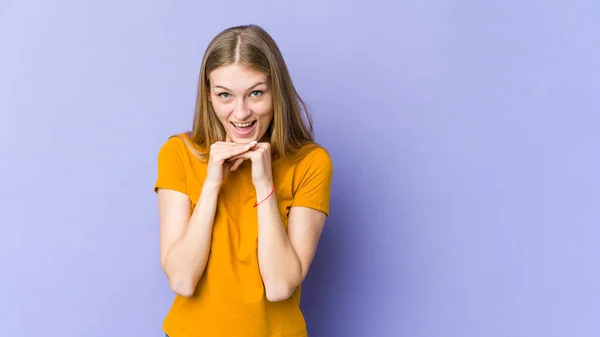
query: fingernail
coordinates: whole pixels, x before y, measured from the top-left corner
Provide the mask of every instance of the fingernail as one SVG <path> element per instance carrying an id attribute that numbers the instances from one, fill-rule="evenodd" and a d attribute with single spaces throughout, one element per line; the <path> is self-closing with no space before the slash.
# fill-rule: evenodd
<path id="1" fill-rule="evenodd" d="M 255 146 L 253 145 L 257 144 L 257 141 L 252 141 L 248 144 L 251 146 Z"/>

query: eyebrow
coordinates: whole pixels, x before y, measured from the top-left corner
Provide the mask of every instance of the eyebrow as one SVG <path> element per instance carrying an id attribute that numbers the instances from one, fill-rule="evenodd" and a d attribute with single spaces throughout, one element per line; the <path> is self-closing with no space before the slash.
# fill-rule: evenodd
<path id="1" fill-rule="evenodd" d="M 247 89 L 248 90 L 254 89 L 256 87 L 260 85 L 266 85 L 266 83 L 264 82 L 259 82 L 255 84 L 254 85 Z M 216 85 L 212 88 L 221 88 L 228 91 L 232 91 L 226 87 L 220 85 Z"/>

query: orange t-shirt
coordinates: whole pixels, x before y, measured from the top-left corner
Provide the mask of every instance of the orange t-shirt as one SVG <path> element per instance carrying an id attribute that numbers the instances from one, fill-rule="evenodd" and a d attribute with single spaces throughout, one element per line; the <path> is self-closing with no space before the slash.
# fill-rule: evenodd
<path id="1" fill-rule="evenodd" d="M 257 252 L 258 234 L 257 209 L 253 207 L 256 197 L 251 177 L 251 161 L 245 161 L 238 170 L 227 174 L 219 195 L 208 262 L 193 296 L 188 298 L 177 295 L 163 325 L 164 331 L 171 337 L 298 337 L 307 336 L 306 324 L 300 308 L 300 285 L 289 299 L 279 302 L 271 302 L 267 300 L 259 269 Z M 275 160 L 272 164 L 273 179 L 276 187 L 275 197 L 277 198 L 283 226 L 287 229 L 287 215 L 291 207 L 300 206 L 317 209 L 329 215 L 330 188 L 332 172 L 332 162 L 326 150 L 321 147 L 316 147 L 296 161 Z M 187 195 L 195 208 L 206 174 L 207 165 L 193 156 L 180 136 L 190 141 L 184 133 L 177 137 L 172 137 L 161 147 L 158 157 L 158 176 L 155 187 L 176 190 Z"/>

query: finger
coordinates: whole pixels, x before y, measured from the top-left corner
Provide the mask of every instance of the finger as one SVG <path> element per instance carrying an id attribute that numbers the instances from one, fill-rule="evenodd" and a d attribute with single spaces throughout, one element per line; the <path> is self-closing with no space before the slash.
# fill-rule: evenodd
<path id="1" fill-rule="evenodd" d="M 239 155 L 248 151 L 253 147 L 255 146 L 256 142 L 257 141 L 252 142 L 239 147 L 234 147 L 227 150 L 226 154 L 227 158 L 230 158 Z"/>
<path id="2" fill-rule="evenodd" d="M 211 155 L 217 160 L 225 162 L 231 159 L 231 157 L 238 155 L 247 151 L 253 146 L 253 143 L 246 144 L 228 143 L 229 145 L 218 146 L 214 147 L 211 151 Z"/>
<path id="3" fill-rule="evenodd" d="M 219 151 L 223 151 L 225 149 L 235 148 L 245 145 L 243 144 L 232 143 L 222 142 L 216 142 L 211 145 L 210 150 L 211 152 L 218 153 Z"/>
<path id="4" fill-rule="evenodd" d="M 264 149 L 255 144 L 250 148 L 246 151 L 244 151 L 241 153 L 236 154 L 228 158 L 228 160 L 237 160 L 238 158 L 251 159 L 253 155 L 258 153 L 259 156 L 261 152 L 262 153 L 265 152 Z"/>
<path id="5" fill-rule="evenodd" d="M 246 145 L 247 144 L 242 144 L 230 142 L 216 142 L 213 144 L 213 148 L 228 148 L 242 146 Z"/>
<path id="6" fill-rule="evenodd" d="M 228 158 L 227 160 L 230 161 L 236 161 L 239 159 L 250 159 L 251 153 L 250 155 L 250 151 L 246 151 L 246 152 L 239 154 L 236 155 Z"/>
<path id="7" fill-rule="evenodd" d="M 233 159 L 237 160 L 238 159 L 250 160 L 253 162 L 262 158 L 263 156 L 264 151 L 260 150 L 252 151 L 248 151 L 237 156 L 232 158 Z"/>
<path id="8" fill-rule="evenodd" d="M 258 151 L 256 150 L 263 152 L 270 152 L 270 144 L 268 143 L 263 142 L 261 143 L 257 143 L 255 147 L 251 150 L 256 151 Z"/>
<path id="9" fill-rule="evenodd" d="M 264 148 L 264 144 L 262 147 L 255 141 L 252 142 L 247 145 L 254 144 L 247 150 L 252 151 L 258 150 Z M 235 155 L 234 157 L 230 157 L 230 159 L 232 159 L 236 156 L 238 156 L 239 155 Z"/>
<path id="10" fill-rule="evenodd" d="M 224 170 L 223 174 L 224 174 L 223 178 L 225 179 L 228 175 L 231 169 L 231 165 L 232 166 L 230 163 L 224 162 L 223 165 Z"/>
<path id="11" fill-rule="evenodd" d="M 233 164 L 231 168 L 231 171 L 234 171 L 244 162 L 245 158 L 238 158 Z"/>

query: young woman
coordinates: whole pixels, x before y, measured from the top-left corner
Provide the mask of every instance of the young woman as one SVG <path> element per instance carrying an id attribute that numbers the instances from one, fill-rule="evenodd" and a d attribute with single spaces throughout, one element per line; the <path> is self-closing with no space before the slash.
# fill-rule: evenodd
<path id="1" fill-rule="evenodd" d="M 192 131 L 170 137 L 160 149 L 158 159 L 158 176 L 155 187 L 158 196 L 161 264 L 171 288 L 177 295 L 162 327 L 169 337 L 296 337 L 307 336 L 306 324 L 300 308 L 300 286 L 306 275 L 314 255 L 329 209 L 332 163 L 326 150 L 315 143 L 312 137 L 312 124 L 303 102 L 294 87 L 281 53 L 272 38 L 257 25 L 232 27 L 218 34 L 208 46 L 200 70 L 198 93 Z"/>

